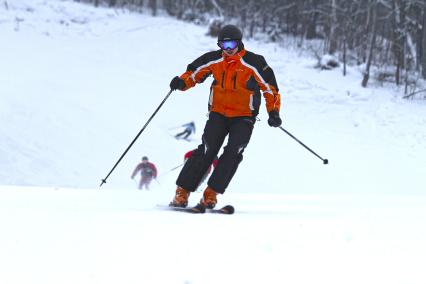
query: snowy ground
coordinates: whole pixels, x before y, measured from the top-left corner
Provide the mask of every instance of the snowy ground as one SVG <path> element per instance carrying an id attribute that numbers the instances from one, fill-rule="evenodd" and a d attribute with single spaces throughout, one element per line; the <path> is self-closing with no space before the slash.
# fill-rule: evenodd
<path id="1" fill-rule="evenodd" d="M 0 222 L 2 230 L 0 237 L 0 283 L 371 283 L 425 283 L 424 264 L 426 259 L 424 198 L 369 196 L 344 197 L 340 196 L 286 195 L 279 194 L 272 196 L 233 193 L 230 199 L 237 204 L 240 213 L 230 216 L 207 215 L 197 216 L 157 210 L 151 205 L 168 196 L 157 191 L 150 194 L 133 190 L 105 190 L 85 189 L 79 190 L 39 188 L 10 188 L 0 188 Z"/>
<path id="2" fill-rule="evenodd" d="M 275 71 L 282 95 L 284 127 L 330 162 L 327 166 L 281 131 L 267 126 L 264 105 L 242 164 L 226 194 L 219 198 L 221 204 L 234 204 L 238 213 L 232 216 L 205 215 L 197 216 L 160 211 L 155 205 L 168 203 L 173 195 L 177 171 L 168 171 L 181 163 L 185 152 L 199 143 L 205 119 L 209 81 L 185 93 L 177 92 L 172 95 L 100 191 L 97 186 L 167 93 L 170 79 L 185 70 L 187 64 L 200 54 L 216 48 L 214 39 L 205 36 L 206 28 L 163 17 L 156 17 L 92 7 L 66 1 L 42 0 L 13 0 L 0 8 L 0 283 L 228 283 L 426 283 L 426 277 L 422 268 L 426 260 L 426 198 L 425 194 L 426 153 L 425 102 L 401 100 L 401 93 L 391 87 L 360 88 L 361 77 L 358 69 L 351 68 L 347 77 L 341 77 L 341 70 L 321 71 L 314 69 L 315 61 L 283 47 L 250 41 L 245 42 L 247 49 L 263 54 Z M 152 191 L 137 191 L 129 175 L 144 154 L 160 168 L 159 184 L 152 184 Z M 193 142 L 175 141 L 170 129 L 192 120 L 196 122 L 198 131 Z M 190 202 L 196 203 L 201 193 L 194 193 Z"/>

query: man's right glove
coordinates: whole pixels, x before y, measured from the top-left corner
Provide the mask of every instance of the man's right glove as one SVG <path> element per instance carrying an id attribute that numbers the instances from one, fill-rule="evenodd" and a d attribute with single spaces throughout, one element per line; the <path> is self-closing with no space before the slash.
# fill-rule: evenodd
<path id="1" fill-rule="evenodd" d="M 185 88 L 185 84 L 184 80 L 177 76 L 173 78 L 170 83 L 170 89 L 174 91 L 177 89 L 182 90 Z"/>
<path id="2" fill-rule="evenodd" d="M 268 122 L 269 126 L 274 127 L 279 127 L 282 123 L 282 121 L 277 110 L 273 110 L 268 113 L 269 115 L 269 117 Z"/>

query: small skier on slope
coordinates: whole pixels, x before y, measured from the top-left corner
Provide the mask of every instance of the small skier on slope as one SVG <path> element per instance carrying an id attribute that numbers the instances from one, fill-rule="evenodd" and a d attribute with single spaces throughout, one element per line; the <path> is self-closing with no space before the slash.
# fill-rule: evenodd
<path id="1" fill-rule="evenodd" d="M 175 135 L 176 140 L 177 139 L 182 139 L 180 138 L 187 139 L 190 135 L 195 133 L 195 123 L 193 122 L 189 122 L 191 123 L 188 123 L 181 126 L 186 128 L 181 132 Z"/>
<path id="2" fill-rule="evenodd" d="M 139 190 L 143 189 L 144 186 L 146 190 L 149 190 L 149 186 L 152 180 L 156 178 L 157 176 L 157 169 L 155 165 L 149 161 L 147 156 L 143 156 L 145 157 L 142 157 L 142 162 L 137 165 L 133 172 L 131 176 L 132 180 L 134 178 L 139 171 L 141 175 L 141 176 L 138 187 Z"/>

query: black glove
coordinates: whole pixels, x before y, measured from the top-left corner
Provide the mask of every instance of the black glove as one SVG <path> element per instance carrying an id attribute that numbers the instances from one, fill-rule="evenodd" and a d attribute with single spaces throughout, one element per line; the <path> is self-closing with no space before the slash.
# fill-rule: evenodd
<path id="1" fill-rule="evenodd" d="M 174 90 L 178 89 L 181 90 L 185 88 L 185 84 L 184 80 L 177 76 L 173 78 L 170 83 L 170 89 L 174 91 Z"/>
<path id="2" fill-rule="evenodd" d="M 268 122 L 269 126 L 274 127 L 279 127 L 282 123 L 282 121 L 277 110 L 273 110 L 268 113 L 269 115 L 269 117 Z"/>

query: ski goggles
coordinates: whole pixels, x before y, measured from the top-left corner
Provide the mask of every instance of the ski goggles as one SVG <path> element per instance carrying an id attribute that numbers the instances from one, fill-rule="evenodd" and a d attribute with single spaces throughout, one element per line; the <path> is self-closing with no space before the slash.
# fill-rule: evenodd
<path id="1" fill-rule="evenodd" d="M 218 46 L 223 50 L 230 50 L 235 49 L 238 45 L 238 41 L 236 40 L 226 40 L 224 41 L 218 41 Z"/>

